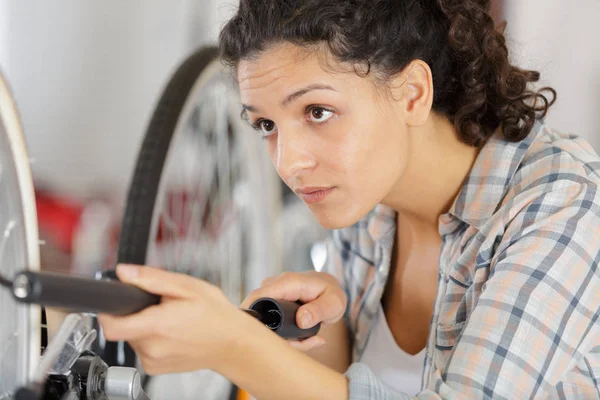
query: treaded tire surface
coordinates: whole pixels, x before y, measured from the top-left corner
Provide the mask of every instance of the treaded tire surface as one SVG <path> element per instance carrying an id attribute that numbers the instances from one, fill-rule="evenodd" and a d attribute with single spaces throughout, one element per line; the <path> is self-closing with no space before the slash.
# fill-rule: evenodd
<path id="1" fill-rule="evenodd" d="M 162 172 L 169 149 L 181 112 L 194 85 L 207 66 L 218 58 L 218 49 L 214 47 L 202 47 L 187 58 L 172 75 L 155 108 L 142 143 L 129 189 L 120 235 L 118 247 L 117 263 L 145 265 L 147 249 L 149 243 L 152 218 Z M 118 342 L 107 342 L 102 354 L 103 359 L 110 365 L 136 367 L 136 355 L 129 345 L 125 344 L 125 359 L 122 363 L 117 360 Z M 115 273 L 106 275 L 116 278 Z"/>
<path id="2" fill-rule="evenodd" d="M 144 139 L 137 161 L 127 200 L 120 237 L 117 261 L 120 263 L 145 264 L 154 207 L 161 175 L 170 144 L 182 109 L 194 84 L 207 66 L 218 57 L 218 50 L 212 46 L 200 49 L 183 62 L 171 79 L 157 105 Z"/>

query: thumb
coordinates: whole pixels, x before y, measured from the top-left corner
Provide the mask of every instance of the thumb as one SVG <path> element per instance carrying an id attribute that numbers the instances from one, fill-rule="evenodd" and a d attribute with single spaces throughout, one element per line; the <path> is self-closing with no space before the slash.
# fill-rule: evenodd
<path id="1" fill-rule="evenodd" d="M 199 290 L 197 286 L 201 286 L 201 281 L 192 277 L 183 274 L 172 272 L 159 268 L 127 264 L 119 264 L 116 270 L 118 278 L 124 283 L 133 284 L 141 289 L 154 294 L 176 298 L 185 298 L 190 297 Z"/>
<path id="2" fill-rule="evenodd" d="M 298 310 L 296 316 L 296 321 L 299 327 L 303 329 L 311 328 L 320 322 L 324 322 L 330 324 L 337 322 L 341 319 L 345 311 L 345 302 L 337 296 L 328 292 L 324 292 L 321 296 L 310 302 L 301 306 Z"/>

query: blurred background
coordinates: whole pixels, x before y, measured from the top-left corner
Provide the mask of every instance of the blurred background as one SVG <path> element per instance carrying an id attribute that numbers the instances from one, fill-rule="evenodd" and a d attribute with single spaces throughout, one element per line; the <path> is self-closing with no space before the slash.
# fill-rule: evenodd
<path id="1" fill-rule="evenodd" d="M 237 6 L 236 0 L 115 0 L 95 1 L 63 0 L 0 0 L 0 67 L 11 86 L 19 108 L 30 153 L 37 195 L 41 237 L 45 243 L 42 247 L 42 265 L 48 269 L 88 273 L 113 262 L 119 227 L 129 184 L 143 136 L 154 107 L 169 77 L 183 59 L 200 46 L 216 43 L 219 28 Z M 499 20 L 508 20 L 507 34 L 513 58 L 519 65 L 542 71 L 542 85 L 550 84 L 559 92 L 558 100 L 546 120 L 554 128 L 584 136 L 596 149 L 600 149 L 600 24 L 600 0 L 582 0 L 567 3 L 563 0 L 508 0 L 494 2 L 493 9 Z M 293 236 L 302 231 L 306 242 L 318 242 L 324 233 L 312 224 L 304 206 L 288 200 L 282 217 L 285 254 L 284 269 L 311 268 L 313 263 L 323 259 L 323 254 L 308 245 L 298 246 Z"/>

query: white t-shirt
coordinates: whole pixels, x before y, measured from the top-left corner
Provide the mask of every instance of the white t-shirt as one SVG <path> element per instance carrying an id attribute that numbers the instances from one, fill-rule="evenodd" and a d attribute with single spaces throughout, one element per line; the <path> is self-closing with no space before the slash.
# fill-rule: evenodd
<path id="1" fill-rule="evenodd" d="M 400 392 L 413 396 L 421 391 L 421 379 L 425 358 L 425 349 L 415 355 L 411 355 L 402 350 L 397 344 L 388 325 L 381 305 L 380 304 L 367 344 L 360 362 L 366 364 L 373 372 L 377 376 L 387 385 L 394 390 Z"/>

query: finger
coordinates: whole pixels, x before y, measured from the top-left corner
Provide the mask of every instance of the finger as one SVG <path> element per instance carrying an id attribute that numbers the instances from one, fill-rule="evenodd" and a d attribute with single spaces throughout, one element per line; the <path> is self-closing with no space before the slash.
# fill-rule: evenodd
<path id="1" fill-rule="evenodd" d="M 244 299 L 240 305 L 241 308 L 249 308 L 252 304 L 253 303 L 260 298 L 265 297 L 271 297 L 267 295 L 266 296 L 264 289 L 265 282 L 268 281 L 272 282 L 276 280 L 276 279 L 277 278 L 273 277 L 271 278 L 267 278 L 262 282 L 261 287 L 250 292 L 246 298 Z"/>
<path id="2" fill-rule="evenodd" d="M 155 310 L 156 306 L 152 306 L 135 314 L 127 316 L 116 316 L 105 314 L 98 314 L 97 318 L 102 328 L 105 338 L 110 341 L 129 341 L 142 339 L 155 334 L 157 326 L 157 320 Z"/>
<path id="3" fill-rule="evenodd" d="M 259 298 L 264 297 L 269 297 L 281 300 L 309 302 L 320 296 L 327 287 L 328 283 L 322 279 L 306 274 L 285 273 L 265 286 L 255 290 L 251 293 L 243 303 L 246 307 Z"/>
<path id="4" fill-rule="evenodd" d="M 261 297 L 269 297 L 267 296 L 261 296 L 260 293 L 256 293 L 258 292 L 256 291 L 261 289 L 259 289 L 252 291 L 242 302 L 240 306 L 240 307 L 245 308 L 249 308 L 254 301 Z M 264 279 L 261 283 L 261 288 L 267 285 L 269 285 L 278 279 L 278 277 L 269 277 Z"/>
<path id="5" fill-rule="evenodd" d="M 117 275 L 122 282 L 132 284 L 146 291 L 154 294 L 176 298 L 189 298 L 203 288 L 203 281 L 184 274 L 177 273 L 154 267 L 125 264 L 119 264 L 117 267 Z"/>
<path id="6" fill-rule="evenodd" d="M 300 328 L 307 329 L 313 327 L 319 322 L 334 323 L 340 320 L 344 314 L 346 306 L 345 301 L 336 294 L 326 291 L 322 295 L 310 302 L 301 306 L 296 313 L 296 322 Z"/>
<path id="7" fill-rule="evenodd" d="M 270 284 L 274 282 L 278 277 L 274 276 L 276 277 L 268 277 L 266 278 L 262 281 L 260 286 L 263 287 Z"/>
<path id="8" fill-rule="evenodd" d="M 240 305 L 240 308 L 249 308 L 254 301 L 250 294 L 246 299 L 244 299 Z"/>
<path id="9" fill-rule="evenodd" d="M 307 339 L 300 341 L 288 341 L 290 345 L 299 350 L 305 352 L 323 345 L 326 343 L 322 337 L 318 336 L 314 336 Z"/>
<path id="10" fill-rule="evenodd" d="M 272 284 L 282 277 L 287 275 L 286 273 L 276 276 L 268 277 L 263 280 L 259 288 L 252 291 L 250 293 L 241 303 L 240 307 L 245 308 L 249 308 L 253 302 L 262 297 L 271 297 L 267 295 L 263 295 L 261 289 Z"/>

